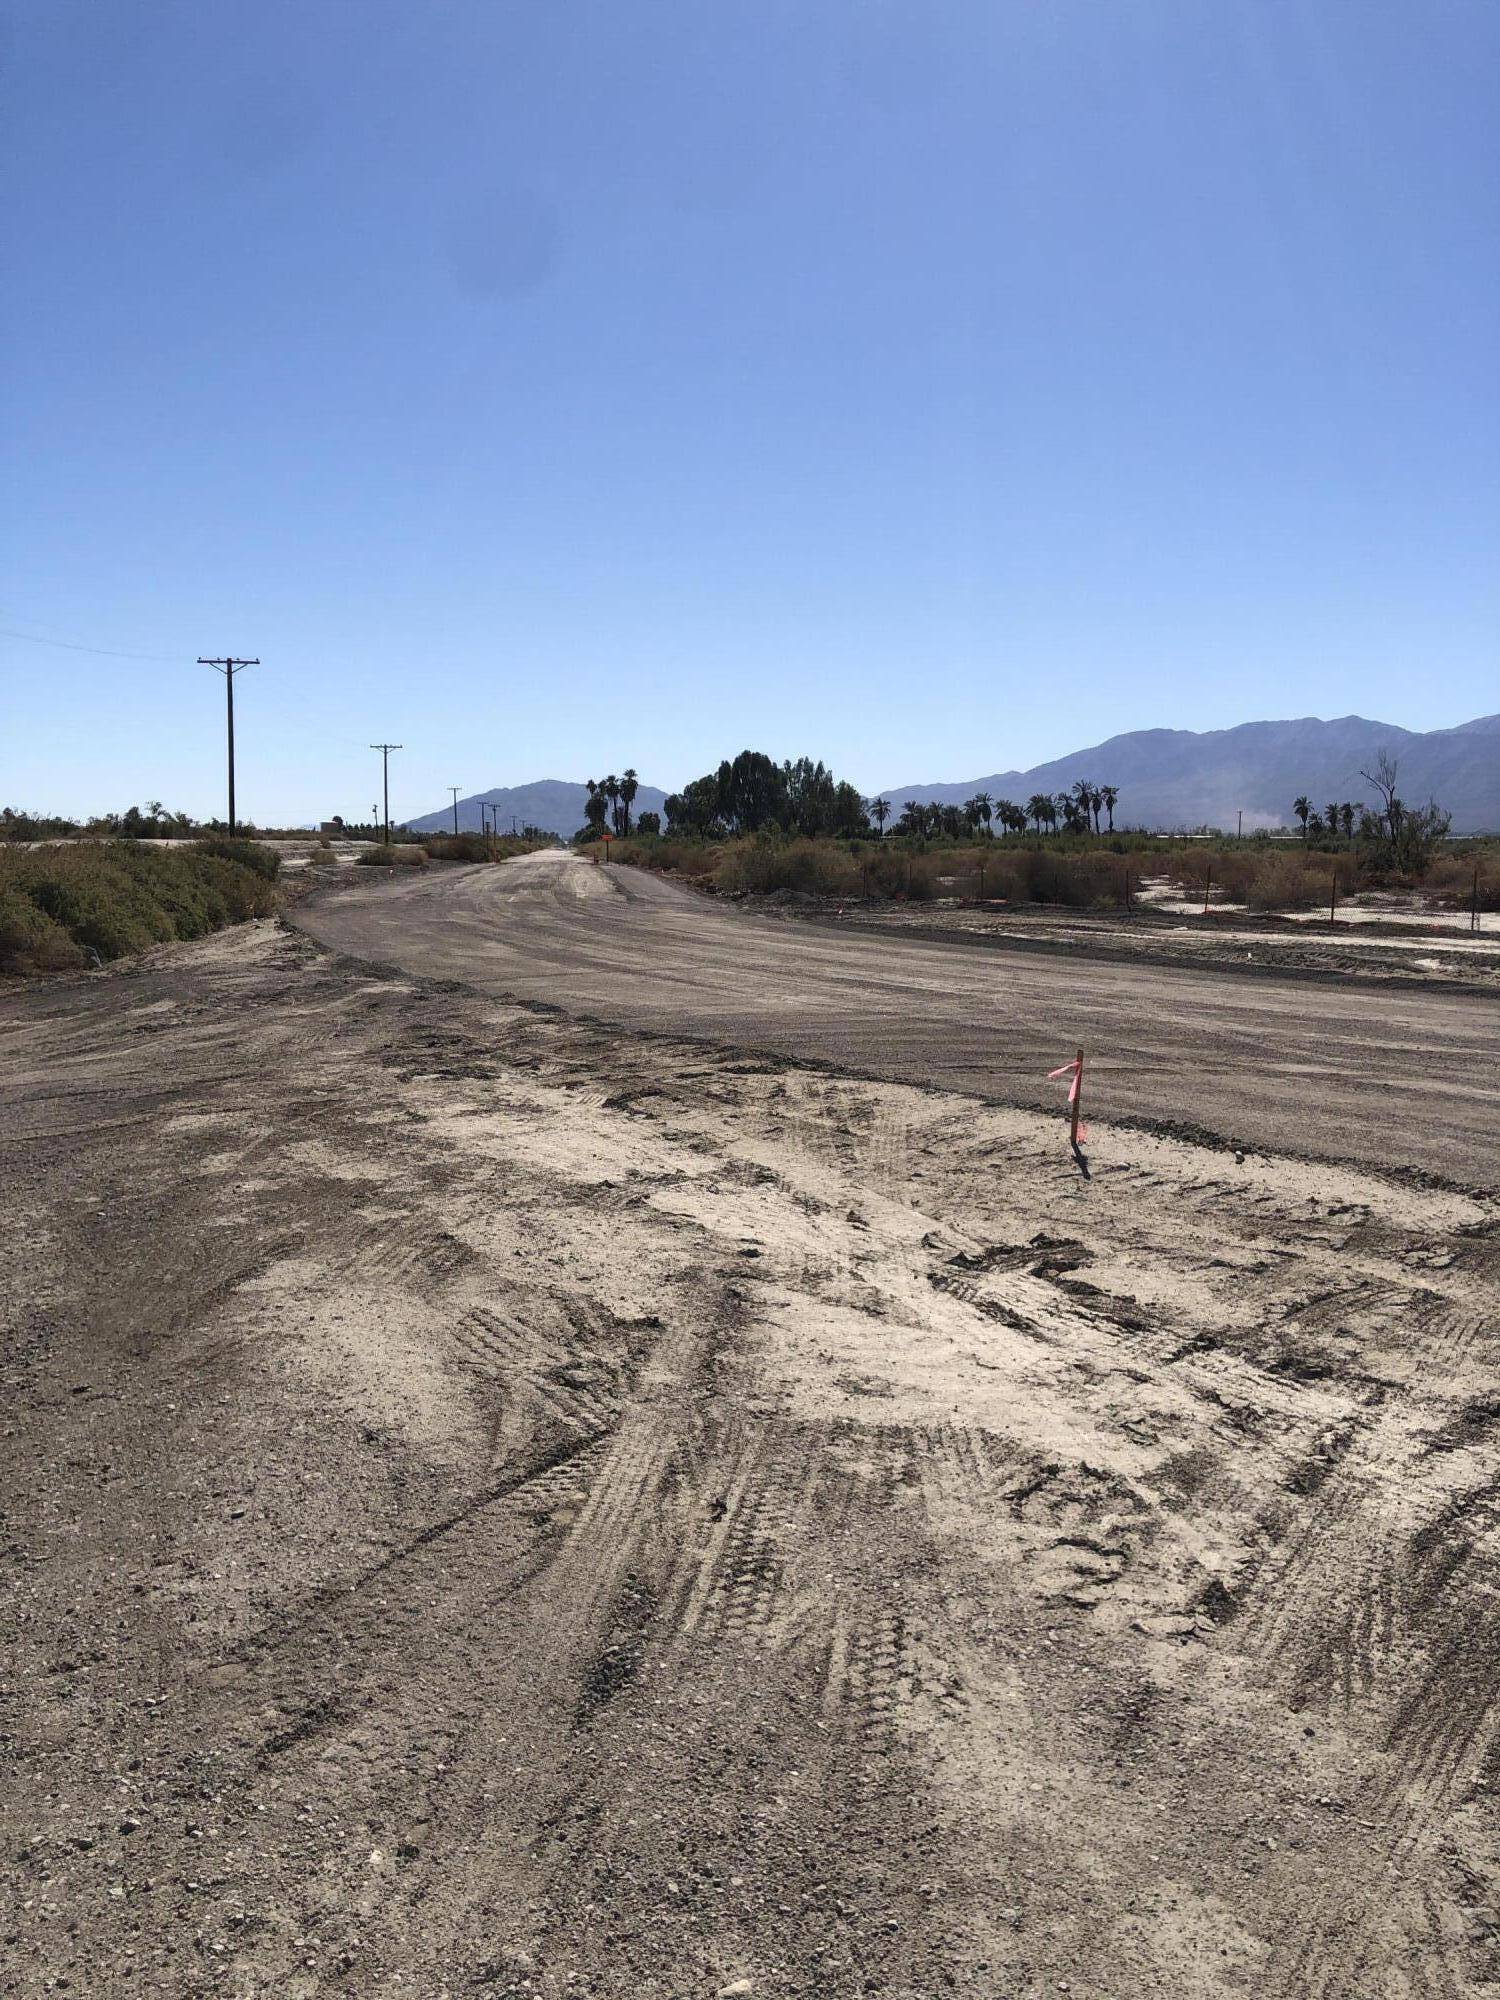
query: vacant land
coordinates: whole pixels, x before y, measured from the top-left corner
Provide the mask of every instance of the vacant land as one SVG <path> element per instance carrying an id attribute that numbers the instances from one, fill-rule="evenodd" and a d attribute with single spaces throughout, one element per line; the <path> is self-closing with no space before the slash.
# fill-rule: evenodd
<path id="1" fill-rule="evenodd" d="M 1141 906 L 1128 915 L 1051 909 L 1004 910 L 949 901 L 926 904 L 841 905 L 830 898 L 783 904 L 776 913 L 788 920 L 885 933 L 901 939 L 924 939 L 1059 953 L 1093 965 L 1110 960 L 1190 967 L 1235 974 L 1329 977 L 1345 987 L 1351 982 L 1456 986 L 1500 998 L 1500 918 L 1482 913 L 1482 930 L 1470 935 L 1466 919 L 1447 914 L 1416 921 L 1340 913 L 1338 921 L 1256 917 L 1243 911 L 1215 910 L 1210 916 Z M 1303 1006 L 1314 1017 L 1325 1002 L 1304 994 Z"/>
<path id="2" fill-rule="evenodd" d="M 1400 991 L 1271 975 L 1253 956 L 1197 969 L 1103 951 L 1029 950 L 1024 932 L 996 937 L 997 948 L 783 920 L 711 900 L 654 875 L 548 852 L 495 869 L 446 869 L 437 880 L 344 882 L 300 911 L 296 920 L 329 946 L 432 976 L 452 976 L 497 995 L 565 1005 L 606 1022 L 842 1066 L 862 1075 L 955 1088 L 1039 1108 L 1059 1103 L 1045 1074 L 1081 1045 L 1087 1051 L 1089 1100 L 1098 1116 L 1211 1133 L 1233 1146 L 1419 1168 L 1464 1182 L 1500 1180 L 1500 1011 L 1491 992 L 1447 990 L 1415 973 Z"/>
<path id="3" fill-rule="evenodd" d="M 1500 1322 L 1500 1202 L 1483 1093 L 1406 1100 L 1467 1138 L 1471 1172 L 1443 1180 L 1369 1168 L 1353 1056 L 1313 1063 L 1301 1084 L 1321 1162 L 1097 1123 L 1084 1180 L 1049 1115 L 933 1085 L 813 1070 L 775 1054 L 611 1027 L 350 961 L 265 921 L 97 974 L 1 997 L 6 1598 L 1 1991 L 163 1995 L 891 1995 L 1480 1996 L 1500 1977 Z M 1380 992 L 1356 1025 L 1387 1103 L 1434 1033 L 1494 1053 L 1473 1001 Z M 539 860 L 477 875 L 543 878 L 558 928 L 589 925 L 597 872 Z M 404 881 L 330 896 L 403 952 Z M 678 967 L 599 932 L 643 1009 Z M 816 958 L 781 1004 L 825 1037 Z M 1247 1058 L 1221 1019 L 1207 1112 Z M 1259 1038 L 1274 1070 L 1300 1045 L 1272 1007 Z M 846 1053 L 893 1051 L 893 1008 Z M 1144 1050 L 1160 1003 L 1149 990 L 1130 1026 Z M 877 941 L 807 938 L 787 950 L 857 951 Z"/>

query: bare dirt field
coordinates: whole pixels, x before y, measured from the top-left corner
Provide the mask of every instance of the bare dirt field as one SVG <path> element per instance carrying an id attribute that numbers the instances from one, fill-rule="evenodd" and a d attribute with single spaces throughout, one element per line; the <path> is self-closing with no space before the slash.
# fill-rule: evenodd
<path id="1" fill-rule="evenodd" d="M 1178 965 L 1223 972 L 1397 984 L 1454 985 L 1500 998 L 1500 918 L 1481 912 L 1481 931 L 1470 934 L 1451 913 L 1419 922 L 1382 921 L 1372 917 L 1257 916 L 1242 910 L 1170 911 L 1145 906 L 1129 914 L 987 907 L 952 901 L 930 905 L 894 903 L 871 909 L 810 900 L 783 908 L 787 917 L 914 938 L 1053 952 L 1095 963 L 1104 959 Z"/>
<path id="2" fill-rule="evenodd" d="M 299 909 L 297 921 L 328 946 L 429 976 L 448 976 L 498 996 L 556 1005 L 610 1023 L 836 1065 L 862 1075 L 946 1087 L 1040 1108 L 1059 1100 L 1046 1074 L 1081 1044 L 1087 1052 L 1089 1101 L 1100 1116 L 1215 1137 L 1232 1145 L 1435 1172 L 1461 1182 L 1500 1183 L 1500 997 L 1494 989 L 1429 980 L 1416 967 L 1399 983 L 1275 968 L 1234 951 L 1209 964 L 1185 963 L 1169 932 L 1148 955 L 1120 943 L 1125 926 L 1059 947 L 1054 917 L 980 943 L 778 917 L 712 900 L 658 876 L 547 851 L 497 867 L 451 867 L 392 882 L 385 871 L 355 870 Z"/>
<path id="3" fill-rule="evenodd" d="M 896 997 L 872 1014 L 866 940 L 797 933 L 769 987 L 752 926 L 736 928 L 750 1032 L 718 971 L 666 1009 L 693 953 L 674 905 L 627 950 L 624 892 L 548 858 L 408 884 L 339 885 L 303 916 L 414 970 L 376 969 L 266 922 L 101 973 L 0 995 L 4 1368 L 0 1991 L 10 1994 L 501 1996 L 1234 1996 L 1471 2000 L 1500 1983 L 1500 1203 L 1493 1138 L 1495 1008 L 1468 995 L 1318 993 L 1325 1047 L 1273 983 L 1108 965 L 1070 1001 L 1068 967 L 1017 968 L 993 1071 L 897 1027 L 920 985 L 955 1034 L 973 950 L 883 945 Z M 1114 1102 L 1127 1108 L 1153 1045 L 1219 1038 L 1201 1099 L 1255 1107 L 1240 1071 L 1257 1036 L 1274 1083 L 1256 1149 L 1098 1118 L 1085 1180 L 1066 1154 L 1058 1113 L 999 1101 L 1042 1045 L 1069 1050 L 1079 1007 L 1105 1012 L 1116 980 L 1141 982 Z M 433 977 L 465 961 L 481 983 L 544 981 L 574 915 L 571 1004 L 615 1026 Z M 766 1045 L 775 1008 L 831 1062 L 812 1068 Z M 836 1050 L 826 954 L 843 953 L 849 1036 Z M 1278 1149 L 1304 1047 L 1300 1144 Z M 1469 1094 L 1416 1072 L 1477 1065 Z"/>

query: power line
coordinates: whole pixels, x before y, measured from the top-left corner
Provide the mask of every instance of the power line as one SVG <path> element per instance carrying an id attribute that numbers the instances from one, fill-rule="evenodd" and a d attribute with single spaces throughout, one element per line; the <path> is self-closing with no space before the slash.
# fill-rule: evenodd
<path id="1" fill-rule="evenodd" d="M 147 652 L 102 648 L 48 637 L 11 628 L 0 626 L 0 636 L 6 637 L 29 643 L 105 657 L 145 660 L 179 665 L 189 663 L 185 655 L 164 655 Z"/>

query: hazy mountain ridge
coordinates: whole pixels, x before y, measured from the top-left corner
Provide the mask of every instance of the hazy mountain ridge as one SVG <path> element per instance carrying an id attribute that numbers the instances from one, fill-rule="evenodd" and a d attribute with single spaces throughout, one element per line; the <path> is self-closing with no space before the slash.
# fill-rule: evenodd
<path id="1" fill-rule="evenodd" d="M 1374 800 L 1360 773 L 1383 748 L 1398 760 L 1400 792 L 1412 804 L 1434 795 L 1452 814 L 1456 832 L 1500 829 L 1500 717 L 1498 713 L 1446 730 L 1416 732 L 1356 716 L 1254 722 L 1211 732 L 1153 729 L 1129 732 L 1028 770 L 999 772 L 959 783 L 905 784 L 884 792 L 898 812 L 906 800 L 959 804 L 979 790 L 1023 804 L 1032 793 L 1066 791 L 1078 778 L 1119 786 L 1116 823 L 1165 829 L 1210 825 L 1233 831 L 1242 812 L 1245 828 L 1293 824 L 1292 801 L 1304 792 L 1320 811 L 1329 801 Z"/>
<path id="2" fill-rule="evenodd" d="M 497 806 L 499 831 L 508 833 L 513 817 L 518 828 L 531 825 L 568 839 L 584 825 L 587 790 L 582 782 L 545 780 L 515 787 L 498 787 L 458 800 L 459 828 L 463 831 L 481 831 L 481 804 Z M 404 822 L 409 829 L 419 833 L 452 831 L 454 814 L 451 805 Z M 643 810 L 661 811 L 666 795 L 657 788 L 641 783 L 632 807 L 633 818 Z"/>

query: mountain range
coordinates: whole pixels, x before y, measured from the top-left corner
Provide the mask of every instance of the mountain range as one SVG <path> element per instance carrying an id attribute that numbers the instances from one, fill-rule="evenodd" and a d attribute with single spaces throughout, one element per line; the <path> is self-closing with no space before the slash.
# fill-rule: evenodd
<path id="1" fill-rule="evenodd" d="M 1384 749 L 1398 762 L 1400 794 L 1413 805 L 1433 796 L 1452 814 L 1455 832 L 1500 831 L 1500 713 L 1450 729 L 1416 732 L 1356 716 L 1255 722 L 1211 732 L 1154 729 L 1128 732 L 1031 769 L 1002 771 L 958 782 L 907 783 L 883 791 L 897 813 L 907 800 L 960 804 L 979 790 L 1023 804 L 1032 793 L 1066 791 L 1079 779 L 1118 787 L 1117 824 L 1167 830 L 1205 826 L 1231 831 L 1293 825 L 1292 802 L 1305 793 L 1320 812 L 1331 801 L 1375 801 L 1362 773 Z M 587 795 L 584 784 L 550 779 L 519 787 L 493 789 L 459 801 L 459 824 L 464 831 L 481 828 L 480 804 L 496 806 L 500 829 L 530 824 L 567 838 L 582 826 Z M 452 828 L 451 806 L 406 822 L 415 832 L 439 832 Z M 661 810 L 665 794 L 642 783 L 633 810 Z"/>
<path id="2" fill-rule="evenodd" d="M 1304 793 L 1321 812 L 1329 801 L 1376 801 L 1361 773 L 1385 749 L 1398 763 L 1400 796 L 1415 805 L 1433 795 L 1451 814 L 1456 832 L 1500 830 L 1500 718 L 1498 713 L 1449 729 L 1418 733 L 1357 716 L 1254 722 L 1208 733 L 1159 729 L 1128 732 L 1029 770 L 1008 770 L 962 782 L 899 785 L 884 793 L 897 812 L 907 800 L 959 804 L 979 790 L 1023 804 L 1031 794 L 1066 791 L 1079 779 L 1118 786 L 1117 824 L 1167 830 L 1208 826 L 1233 833 L 1242 822 L 1245 831 L 1294 824 L 1293 800 Z"/>

